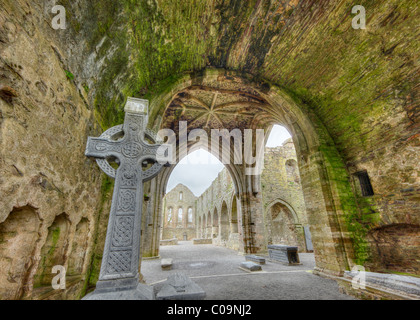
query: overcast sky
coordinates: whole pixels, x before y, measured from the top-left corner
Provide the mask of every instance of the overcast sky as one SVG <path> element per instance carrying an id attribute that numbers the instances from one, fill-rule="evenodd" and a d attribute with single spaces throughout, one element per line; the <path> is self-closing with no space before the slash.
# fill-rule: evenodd
<path id="1" fill-rule="evenodd" d="M 201 149 L 191 153 L 180 162 L 173 171 L 169 179 L 167 187 L 167 193 L 180 183 L 181 183 L 188 187 L 196 196 L 200 196 L 211 184 L 216 179 L 218 174 L 222 171 L 224 167 L 222 163 L 218 161 L 215 157 L 206 151 Z M 266 145 L 268 147 L 275 147 L 281 145 L 283 142 L 291 137 L 287 130 L 283 127 L 275 125 L 273 128 Z"/>

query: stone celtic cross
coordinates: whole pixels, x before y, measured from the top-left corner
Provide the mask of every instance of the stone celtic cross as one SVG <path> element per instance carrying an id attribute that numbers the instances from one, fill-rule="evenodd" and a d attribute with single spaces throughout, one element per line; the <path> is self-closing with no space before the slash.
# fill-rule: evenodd
<path id="1" fill-rule="evenodd" d="M 148 100 L 129 98 L 125 107 L 126 114 L 124 124 L 109 129 L 98 138 L 89 137 L 86 149 L 86 156 L 95 158 L 98 164 L 107 175 L 115 179 L 114 189 L 103 257 L 99 279 L 95 292 L 102 292 L 121 291 L 135 289 L 139 282 L 139 261 L 143 191 L 143 183 L 155 177 L 161 170 L 163 166 L 157 160 L 160 145 L 151 145 L 144 141 L 146 136 L 155 143 L 156 141 L 152 133 L 146 129 L 148 113 Z M 117 171 L 108 163 L 108 159 L 116 159 L 119 165 Z M 147 171 L 142 168 L 145 161 L 155 163 Z"/>

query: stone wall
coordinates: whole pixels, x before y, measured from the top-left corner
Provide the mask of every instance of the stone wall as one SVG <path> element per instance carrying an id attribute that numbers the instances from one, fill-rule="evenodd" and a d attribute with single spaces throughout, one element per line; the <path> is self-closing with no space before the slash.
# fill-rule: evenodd
<path id="1" fill-rule="evenodd" d="M 200 0 L 193 3 L 166 1 L 63 0 L 68 19 L 66 31 L 51 29 L 53 0 L 2 0 L 0 10 L 0 190 L 1 263 L 0 287 L 5 288 L 4 298 L 79 297 L 85 285 L 94 286 L 99 273 L 113 183 L 102 176 L 95 163 L 83 157 L 87 135 L 97 136 L 104 130 L 122 122 L 124 101 L 128 95 L 151 99 L 150 127 L 158 127 L 170 100 L 179 88 L 175 84 L 184 77 L 199 85 L 208 65 L 218 70 L 212 73 L 225 84 L 241 78 L 257 82 L 239 88 L 240 96 L 246 91 L 267 100 L 264 110 L 272 116 L 269 120 L 289 125 L 293 132 L 309 224 L 313 227 L 314 243 L 318 243 L 316 255 L 319 268 L 339 273 L 355 264 L 370 265 L 373 271 L 391 268 L 417 273 L 418 267 L 411 258 L 399 266 L 391 266 L 393 258 L 382 260 L 380 256 L 393 257 L 388 250 L 395 243 L 404 256 L 411 257 L 415 246 L 410 239 L 420 224 L 418 161 L 419 147 L 418 68 L 418 35 L 415 28 L 418 17 L 418 0 L 363 1 L 368 17 L 367 31 L 351 29 L 353 1 L 250 1 L 234 0 L 230 1 Z M 238 233 L 245 241 L 247 250 L 260 250 L 265 239 L 253 239 L 253 234 L 264 234 L 262 198 L 243 178 L 235 176 L 240 183 L 238 211 L 243 205 L 245 221 L 238 220 Z M 48 267 L 56 261 L 67 265 L 71 273 L 82 273 L 89 283 L 79 282 L 64 292 L 43 292 Z M 374 194 L 365 197 L 361 192 L 359 172 L 368 173 Z M 226 198 L 217 208 L 231 210 L 236 202 Z M 144 216 L 145 227 L 159 225 L 159 221 Z M 158 243 L 155 232 L 154 242 L 147 239 L 149 254 L 153 255 L 153 243 Z M 239 127 L 241 123 L 230 116 L 231 124 Z M 209 236 L 216 230 L 206 226 Z M 148 203 L 151 210 L 160 206 Z M 400 235 L 404 241 L 398 242 L 395 235 Z M 152 199 L 158 203 L 163 194 Z M 40 287 L 34 288 L 35 277 Z M 155 217 L 162 212 L 156 209 Z"/>
<path id="2" fill-rule="evenodd" d="M 306 214 L 306 209 L 301 186 L 300 175 L 293 142 L 290 138 L 282 146 L 274 148 L 266 148 L 264 163 L 265 167 L 261 178 L 263 202 L 267 244 L 285 244 L 298 246 L 300 251 L 306 251 L 306 246 L 303 226 L 308 226 L 308 220 Z"/>
<path id="3" fill-rule="evenodd" d="M 60 298 L 73 299 L 79 297 L 86 286 L 96 230 L 97 215 L 100 207 L 101 193 L 101 177 L 96 164 L 84 156 L 87 136 L 100 134 L 100 128 L 93 116 L 93 110 L 89 104 L 87 91 L 77 84 L 69 71 L 68 58 L 65 48 L 42 18 L 44 13 L 42 7 L 22 1 L 2 1 L 0 15 L 0 223 L 0 299 L 19 299 L 24 298 L 41 299 Z M 51 286 L 52 268 L 56 265 L 63 265 L 67 270 L 67 290 L 53 290 Z"/>
<path id="4" fill-rule="evenodd" d="M 163 216 L 162 240 L 167 240 L 175 238 L 181 241 L 184 240 L 191 240 L 196 237 L 195 229 L 196 221 L 196 200 L 197 198 L 185 185 L 179 184 L 167 194 L 164 199 Z"/>
<path id="5" fill-rule="evenodd" d="M 242 232 L 238 222 L 241 218 L 240 202 L 235 194 L 235 188 L 229 172 L 225 168 L 212 183 L 210 187 L 199 197 L 195 197 L 189 189 L 183 185 L 178 185 L 167 194 L 164 199 L 164 226 L 162 232 L 162 239 L 176 238 L 182 241 L 183 233 L 187 232 L 189 241 L 192 231 L 197 234 L 193 237 L 212 239 L 214 244 L 228 247 L 239 251 L 242 238 Z M 263 214 L 260 218 L 264 223 L 263 234 L 255 235 L 263 238 L 265 245 L 272 244 L 282 244 L 298 246 L 300 251 L 306 251 L 306 247 L 303 227 L 308 225 L 305 206 L 301 187 L 299 171 L 296 160 L 296 154 L 292 140 L 290 139 L 281 146 L 276 148 L 266 148 L 265 155 L 265 168 L 261 177 L 263 200 Z M 185 229 L 185 217 L 181 225 L 177 220 L 177 208 L 195 208 L 194 222 L 189 229 Z M 168 220 L 171 207 L 172 208 L 171 221 Z M 183 195 L 183 200 L 179 199 L 181 191 Z"/>

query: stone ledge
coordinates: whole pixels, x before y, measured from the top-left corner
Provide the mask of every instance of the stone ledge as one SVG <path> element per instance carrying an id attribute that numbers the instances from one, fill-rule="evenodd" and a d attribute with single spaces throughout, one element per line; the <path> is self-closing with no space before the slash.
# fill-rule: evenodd
<path id="1" fill-rule="evenodd" d="M 413 277 L 409 276 L 405 276 L 394 274 L 386 274 L 370 272 L 364 272 L 366 284 L 373 285 L 383 287 L 405 293 L 406 294 L 417 296 L 420 300 L 420 278 Z M 344 277 L 351 281 L 354 277 L 360 274 L 359 272 L 349 271 L 345 271 Z"/>
<path id="2" fill-rule="evenodd" d="M 85 296 L 82 300 L 155 300 L 155 296 L 153 288 L 147 285 L 139 283 L 137 287 L 133 289 L 127 290 L 123 290 L 119 291 L 117 287 L 115 290 L 107 292 L 95 291 Z"/>
<path id="3" fill-rule="evenodd" d="M 243 270 L 247 272 L 255 272 L 262 271 L 261 265 L 258 264 L 250 261 L 245 261 L 247 262 L 242 262 L 239 268 L 239 269 Z"/>
<path id="4" fill-rule="evenodd" d="M 165 258 L 167 259 L 162 259 L 161 262 L 161 266 L 162 270 L 171 270 L 172 268 L 173 263 L 173 259 L 169 258 Z"/>
<path id="5" fill-rule="evenodd" d="M 382 274 L 367 272 L 371 275 L 366 277 L 366 284 L 364 289 L 354 289 L 352 285 L 352 278 L 351 276 L 352 272 L 346 270 L 344 276 L 336 276 L 331 273 L 317 271 L 313 274 L 326 278 L 334 279 L 339 284 L 340 290 L 346 294 L 354 296 L 360 299 L 369 300 L 420 300 L 420 295 L 417 295 L 404 291 L 404 286 L 397 286 L 392 287 L 387 281 L 381 280 L 373 280 L 376 277 L 373 275 L 381 275 L 394 276 L 391 274 Z M 398 277 L 410 278 L 414 277 L 402 276 Z M 409 284 L 412 279 L 407 279 Z M 383 277 L 378 277 L 384 279 Z"/>
<path id="6" fill-rule="evenodd" d="M 265 258 L 259 256 L 253 255 L 246 255 L 245 258 L 248 262 L 249 261 L 256 263 L 260 265 L 265 265 L 266 261 Z"/>
<path id="7" fill-rule="evenodd" d="M 207 244 L 213 244 L 213 240 L 211 239 L 193 239 L 193 243 L 194 245 Z"/>
<path id="8" fill-rule="evenodd" d="M 180 273 L 175 273 L 169 277 L 162 288 L 156 296 L 157 300 L 203 300 L 206 296 L 205 291 L 194 282 L 190 278 L 184 274 Z"/>
<path id="9" fill-rule="evenodd" d="M 162 246 L 177 245 L 178 245 L 178 239 L 174 238 L 175 239 L 160 240 L 160 245 Z"/>

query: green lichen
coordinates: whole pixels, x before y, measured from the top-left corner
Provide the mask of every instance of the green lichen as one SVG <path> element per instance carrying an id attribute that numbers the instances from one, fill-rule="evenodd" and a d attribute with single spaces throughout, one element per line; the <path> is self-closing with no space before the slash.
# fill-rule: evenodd
<path id="1" fill-rule="evenodd" d="M 368 119 L 379 119 L 413 93 L 416 83 L 416 77 L 411 75 L 419 47 L 413 28 L 415 0 L 390 0 L 384 5 L 378 1 L 360 1 L 366 7 L 369 19 L 367 31 L 355 31 L 350 26 L 352 1 L 347 1 L 333 9 L 321 1 L 315 3 L 306 14 L 304 8 L 297 12 L 289 8 L 284 14 L 291 19 L 284 30 L 279 17 L 270 18 L 276 10 L 265 2 L 232 0 L 228 1 L 174 1 L 106 0 L 102 1 L 90 1 L 80 32 L 85 33 L 91 51 L 95 52 L 99 43 L 97 60 L 105 59 L 105 68 L 92 88 L 96 118 L 104 130 L 123 122 L 123 106 L 127 95 L 153 100 L 163 92 L 169 92 L 178 79 L 188 72 L 198 72 L 208 65 L 251 73 L 255 79 L 262 79 L 282 87 L 301 106 L 306 106 L 320 119 L 325 131 L 334 140 L 324 144 L 321 151 L 328 163 L 328 172 L 339 194 L 340 209 L 344 212 L 343 225 L 350 231 L 357 263 L 361 264 L 368 259 L 367 231 L 379 221 L 374 198 L 355 197 L 345 164 L 359 153 L 374 149 L 374 144 L 381 140 L 383 131 L 380 125 L 372 126 Z M 149 112 L 152 120 L 163 113 L 163 102 Z M 317 12 L 317 20 L 308 15 Z M 257 11 L 261 15 L 252 20 Z M 76 31 L 80 28 L 75 24 Z"/>
<path id="2" fill-rule="evenodd" d="M 102 260 L 102 255 L 103 245 L 101 239 L 103 240 L 103 236 L 98 233 L 98 229 L 100 222 L 103 218 L 105 204 L 111 199 L 114 184 L 112 179 L 107 176 L 108 175 L 103 174 L 102 178 L 101 191 L 101 197 L 99 209 L 97 217 L 95 237 L 93 245 L 94 250 L 90 260 L 90 264 L 88 269 L 86 278 L 83 289 L 80 296 L 83 296 L 90 290 L 95 286 L 99 278 L 100 271 Z"/>
<path id="3" fill-rule="evenodd" d="M 65 70 L 65 72 L 67 79 L 71 80 L 72 82 L 74 79 L 74 75 L 69 71 Z"/>
<path id="4" fill-rule="evenodd" d="M 350 235 L 354 252 L 354 262 L 358 265 L 364 265 L 370 259 L 370 245 L 367 239 L 368 231 L 377 224 L 380 219 L 378 211 L 372 198 L 360 197 L 355 197 L 351 184 L 349 176 L 341 158 L 337 156 L 337 152 L 333 148 L 324 146 L 319 149 L 325 158 L 330 181 L 337 190 L 339 198 L 340 208 L 343 213 L 343 224 Z"/>

